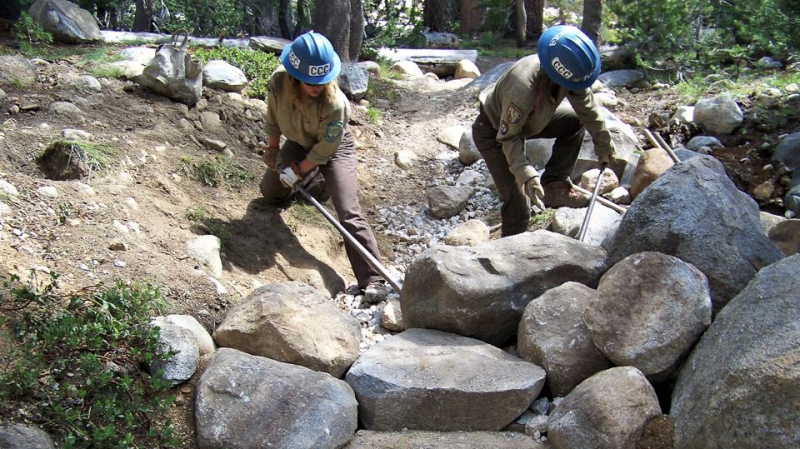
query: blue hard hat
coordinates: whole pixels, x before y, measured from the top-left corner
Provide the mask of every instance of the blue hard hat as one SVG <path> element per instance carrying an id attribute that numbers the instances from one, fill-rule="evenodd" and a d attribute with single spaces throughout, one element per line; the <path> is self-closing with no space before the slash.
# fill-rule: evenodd
<path id="1" fill-rule="evenodd" d="M 601 69 L 601 60 L 599 52 L 593 42 L 579 29 L 573 26 L 556 26 L 548 29 L 541 36 L 538 43 L 538 52 L 541 65 L 548 77 L 561 86 L 573 90 L 581 90 L 591 86 L 598 77 Z"/>
<path id="2" fill-rule="evenodd" d="M 341 61 L 329 40 L 321 34 L 312 31 L 299 36 L 290 44 L 284 47 L 281 56 L 281 62 L 289 74 L 300 81 L 310 85 L 319 85 L 328 83 L 338 76 L 341 66 Z"/>

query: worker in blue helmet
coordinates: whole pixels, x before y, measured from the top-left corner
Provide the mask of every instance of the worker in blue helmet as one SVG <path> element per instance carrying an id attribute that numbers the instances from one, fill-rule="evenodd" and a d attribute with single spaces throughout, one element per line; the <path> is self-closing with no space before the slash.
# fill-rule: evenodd
<path id="1" fill-rule="evenodd" d="M 570 175 L 575 166 L 586 130 L 592 138 L 598 161 L 613 166 L 615 151 L 610 134 L 601 115 L 590 88 L 599 75 L 601 63 L 598 49 L 583 32 L 572 26 L 556 26 L 546 30 L 538 42 L 538 53 L 520 59 L 486 92 L 482 93 L 480 112 L 472 127 L 472 134 L 476 145 L 485 160 L 501 199 L 502 236 L 510 236 L 526 231 L 531 215 L 531 202 L 543 211 L 547 207 L 583 207 L 589 202 L 589 196 L 575 189 L 570 179 Z M 525 141 L 532 138 L 555 138 L 552 154 L 541 175 L 525 156 Z"/>
<path id="2" fill-rule="evenodd" d="M 268 167 L 260 184 L 261 193 L 269 201 L 275 203 L 285 202 L 295 195 L 293 188 L 296 183 L 301 183 L 310 194 L 321 200 L 331 199 L 339 220 L 345 229 L 379 261 L 380 256 L 376 240 L 360 206 L 357 195 L 356 155 L 355 142 L 348 128 L 349 102 L 336 83 L 342 62 L 328 39 L 320 33 L 308 32 L 298 37 L 284 49 L 281 55 L 282 69 L 275 72 L 271 78 L 268 96 L 268 111 L 265 123 L 268 140 L 264 160 Z M 365 301 L 374 303 L 387 298 L 387 288 L 380 274 L 345 240 L 345 248 L 359 287 L 363 290 Z M 285 135 L 285 142 L 281 147 L 280 138 Z"/>

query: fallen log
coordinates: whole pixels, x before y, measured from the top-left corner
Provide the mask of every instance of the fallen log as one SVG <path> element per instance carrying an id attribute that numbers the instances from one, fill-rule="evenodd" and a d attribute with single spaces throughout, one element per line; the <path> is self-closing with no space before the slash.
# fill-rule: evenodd
<path id="1" fill-rule="evenodd" d="M 105 30 L 101 30 L 101 38 L 104 43 L 113 44 L 138 45 L 159 45 L 169 43 L 171 38 L 171 34 L 167 34 L 140 32 L 110 31 Z M 217 38 L 190 37 L 188 45 L 196 47 L 249 47 L 251 39 L 247 38 L 240 39 L 223 37 L 223 39 Z"/>

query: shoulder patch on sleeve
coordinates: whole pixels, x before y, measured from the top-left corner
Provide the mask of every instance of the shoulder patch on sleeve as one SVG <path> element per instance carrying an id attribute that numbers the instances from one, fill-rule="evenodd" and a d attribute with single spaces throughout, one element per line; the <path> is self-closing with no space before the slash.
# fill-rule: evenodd
<path id="1" fill-rule="evenodd" d="M 506 115 L 509 123 L 514 124 L 518 123 L 521 119 L 523 114 L 521 109 L 513 103 L 511 103 L 508 108 Z"/>
<path id="2" fill-rule="evenodd" d="M 336 120 L 329 123 L 325 129 L 324 138 L 327 142 L 334 142 L 339 139 L 342 135 L 343 129 L 343 124 L 341 120 Z"/>
<path id="3" fill-rule="evenodd" d="M 505 121 L 502 121 L 500 125 L 500 133 L 504 135 L 508 132 L 508 127 Z"/>

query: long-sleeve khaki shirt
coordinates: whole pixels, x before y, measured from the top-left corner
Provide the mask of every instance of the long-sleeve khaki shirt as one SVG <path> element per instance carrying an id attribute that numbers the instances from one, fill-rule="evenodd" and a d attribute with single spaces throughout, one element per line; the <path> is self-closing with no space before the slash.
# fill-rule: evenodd
<path id="1" fill-rule="evenodd" d="M 497 132 L 497 140 L 502 143 L 502 148 L 517 183 L 521 186 L 531 178 L 537 175 L 536 168 L 529 163 L 525 153 L 525 140 L 542 132 L 553 116 L 558 105 L 566 98 L 592 138 L 596 155 L 601 156 L 614 152 L 610 134 L 596 104 L 590 88 L 578 91 L 574 91 L 561 87 L 549 79 L 540 68 L 539 55 L 530 55 L 518 61 L 500 79 L 482 102 L 484 112 Z"/>
<path id="2" fill-rule="evenodd" d="M 324 102 L 321 97 L 302 100 L 295 97 L 290 89 L 291 77 L 286 71 L 277 71 L 272 75 L 268 96 L 268 111 L 266 119 L 265 128 L 268 135 L 284 135 L 287 139 L 298 143 L 308 151 L 307 158 L 316 165 L 325 165 L 338 149 L 348 122 L 349 110 L 349 102 L 343 93 L 337 88 L 336 100 L 331 104 Z"/>

